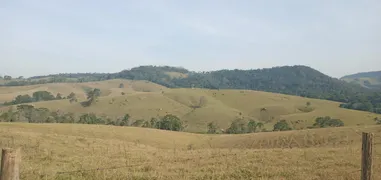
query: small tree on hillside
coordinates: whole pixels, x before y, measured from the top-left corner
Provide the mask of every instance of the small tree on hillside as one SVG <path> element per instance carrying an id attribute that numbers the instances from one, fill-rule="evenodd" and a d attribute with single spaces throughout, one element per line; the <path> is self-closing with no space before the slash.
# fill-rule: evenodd
<path id="1" fill-rule="evenodd" d="M 246 125 L 246 124 L 243 119 L 237 119 L 233 121 L 230 126 L 226 131 L 226 133 L 231 134 L 240 134 L 245 133 L 247 132 Z"/>
<path id="2" fill-rule="evenodd" d="M 100 89 L 96 88 L 87 92 L 87 101 L 82 105 L 86 106 L 90 106 L 97 101 L 97 100 L 101 93 Z"/>
<path id="3" fill-rule="evenodd" d="M 332 119 L 331 117 L 327 116 L 325 117 L 319 117 L 315 119 L 315 123 L 312 125 L 315 127 L 325 128 L 326 127 L 337 127 L 344 126 L 344 123 L 339 119 Z"/>
<path id="4" fill-rule="evenodd" d="M 216 134 L 217 132 L 218 127 L 216 123 L 215 122 L 211 122 L 207 124 L 207 133 L 210 134 Z"/>
<path id="5" fill-rule="evenodd" d="M 4 75 L 3 79 L 6 80 L 12 80 L 12 76 L 6 75 Z"/>
<path id="6" fill-rule="evenodd" d="M 57 93 L 56 98 L 57 99 L 59 100 L 63 98 L 62 95 L 63 94 Z"/>
<path id="7" fill-rule="evenodd" d="M 121 120 L 119 124 L 121 126 L 128 126 L 129 125 L 130 115 L 129 114 L 125 114 Z"/>
<path id="8" fill-rule="evenodd" d="M 247 132 L 250 133 L 257 132 L 258 128 L 260 132 L 261 131 L 264 125 L 262 122 L 257 122 L 253 120 L 250 120 L 248 123 L 247 128 Z"/>
<path id="9" fill-rule="evenodd" d="M 289 125 L 286 120 L 281 120 L 275 124 L 273 128 L 273 131 L 285 131 L 292 130 L 292 129 Z"/>
<path id="10" fill-rule="evenodd" d="M 77 102 L 78 101 L 75 93 L 71 92 L 67 97 L 67 100 L 68 98 L 70 103 Z"/>
<path id="11" fill-rule="evenodd" d="M 169 114 L 165 116 L 158 121 L 158 127 L 159 129 L 175 131 L 182 131 L 184 128 L 183 123 L 177 116 L 170 114 Z"/>

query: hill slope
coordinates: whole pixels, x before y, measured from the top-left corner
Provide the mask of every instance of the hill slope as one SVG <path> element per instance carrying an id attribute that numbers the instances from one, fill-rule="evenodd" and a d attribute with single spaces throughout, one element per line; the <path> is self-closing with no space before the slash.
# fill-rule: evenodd
<path id="1" fill-rule="evenodd" d="M 374 71 L 372 72 L 365 72 L 349 75 L 342 77 L 341 79 L 345 81 L 350 83 L 359 84 L 363 86 L 364 87 L 374 89 L 381 90 L 381 71 Z"/>
<path id="2" fill-rule="evenodd" d="M 346 126 L 353 126 L 365 124 L 375 124 L 374 118 L 381 116 L 372 113 L 339 108 L 340 103 L 324 100 L 304 98 L 303 97 L 272 93 L 248 90 L 230 90 L 226 89 L 214 90 L 192 88 L 179 88 L 171 89 L 152 83 L 144 81 L 116 80 L 82 83 L 66 83 L 13 87 L 0 87 L 0 100 L 10 100 L 19 94 L 32 93 L 38 90 L 46 90 L 55 93 L 60 93 L 67 96 L 70 92 L 75 92 L 79 97 L 79 101 L 70 103 L 68 99 L 50 101 L 46 101 L 30 103 L 36 107 L 43 108 L 47 108 L 53 111 L 68 112 L 74 113 L 78 116 L 84 113 L 96 113 L 97 115 L 115 119 L 128 113 L 133 121 L 142 119 L 147 120 L 164 116 L 168 114 L 172 114 L 177 116 L 187 124 L 186 131 L 193 132 L 206 132 L 208 122 L 215 122 L 220 128 L 227 129 L 232 121 L 239 118 L 247 120 L 251 119 L 265 123 L 265 128 L 271 130 L 274 123 L 280 120 L 284 119 L 293 124 L 295 129 L 302 129 L 313 124 L 315 119 L 322 116 L 329 116 L 340 119 L 344 122 Z M 101 95 L 96 103 L 88 107 L 83 107 L 80 103 L 85 100 L 85 88 L 97 88 L 101 89 Z M 118 88 L 120 83 L 124 84 L 125 88 Z M 2 107 L 0 110 L 6 111 L 9 107 Z M 311 106 L 306 108 L 307 101 Z M 261 110 L 266 108 L 266 112 Z"/>
<path id="3" fill-rule="evenodd" d="M 287 94 L 313 98 L 331 100 L 346 103 L 341 107 L 378 113 L 381 113 L 381 92 L 374 94 L 374 90 L 362 86 L 354 83 L 348 83 L 343 80 L 332 78 L 316 70 L 306 66 L 286 66 L 262 69 L 242 70 L 224 70 L 198 73 L 189 71 L 183 68 L 179 68 L 166 66 L 141 66 L 128 70 L 124 70 L 118 73 L 94 73 L 62 74 L 45 76 L 33 77 L 25 81 L 15 81 L 13 85 L 22 85 L 34 83 L 61 82 L 71 81 L 75 80 L 79 82 L 96 81 L 112 79 L 122 79 L 145 80 L 159 84 L 166 87 L 175 88 L 189 88 L 228 89 L 246 89 Z M 10 81 L 7 85 L 12 85 Z"/>

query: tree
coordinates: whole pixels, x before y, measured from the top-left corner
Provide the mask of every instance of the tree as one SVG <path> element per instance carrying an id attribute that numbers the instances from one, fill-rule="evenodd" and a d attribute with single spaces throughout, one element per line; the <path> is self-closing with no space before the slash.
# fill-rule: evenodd
<path id="1" fill-rule="evenodd" d="M 38 92 L 34 92 L 32 96 L 33 96 L 34 101 L 45 101 L 54 100 L 55 98 L 50 92 L 46 91 L 36 91 Z"/>
<path id="2" fill-rule="evenodd" d="M 246 124 L 243 119 L 237 119 L 233 121 L 230 126 L 226 131 L 226 133 L 231 134 L 240 134 L 245 133 L 247 132 L 246 125 Z"/>
<path id="3" fill-rule="evenodd" d="M 84 114 L 80 116 L 78 123 L 87 124 L 105 124 L 105 122 L 102 118 L 98 117 L 93 113 L 86 113 L 88 114 Z"/>
<path id="4" fill-rule="evenodd" d="M 327 116 L 323 117 L 319 117 L 315 119 L 315 124 L 314 122 L 313 127 L 325 128 L 326 127 L 337 127 L 344 126 L 344 123 L 339 119 L 332 119 L 331 117 Z"/>
<path id="5" fill-rule="evenodd" d="M 251 133 L 256 132 L 257 124 L 254 120 L 251 120 L 249 121 L 247 127 L 248 125 L 248 133 Z"/>
<path id="6" fill-rule="evenodd" d="M 27 94 L 25 95 L 19 95 L 11 102 L 6 104 L 13 104 L 13 105 L 17 104 L 28 103 L 33 102 L 34 99 L 29 95 Z"/>
<path id="7" fill-rule="evenodd" d="M 119 88 L 124 88 L 125 87 L 123 83 L 120 83 Z"/>
<path id="8" fill-rule="evenodd" d="M 42 123 L 47 122 L 45 121 L 49 118 L 50 114 L 50 111 L 46 108 L 35 108 L 32 112 L 30 121 L 28 122 L 33 123 Z"/>
<path id="9" fill-rule="evenodd" d="M 78 101 L 75 93 L 71 92 L 67 97 L 67 100 L 68 98 L 70 103 L 77 102 Z"/>
<path id="10" fill-rule="evenodd" d="M 257 122 L 253 120 L 250 120 L 247 125 L 247 132 L 250 133 L 257 132 L 257 129 L 260 129 L 260 132 L 263 127 L 265 125 L 261 122 Z"/>
<path id="11" fill-rule="evenodd" d="M 147 128 L 151 128 L 151 126 L 149 121 L 144 121 L 143 125 L 141 126 Z"/>
<path id="12" fill-rule="evenodd" d="M 58 93 L 57 92 L 56 99 L 61 100 L 59 99 L 63 99 L 62 94 Z"/>
<path id="13" fill-rule="evenodd" d="M 67 99 L 71 99 L 76 97 L 76 94 L 72 92 L 67 96 Z"/>
<path id="14" fill-rule="evenodd" d="M 275 124 L 273 128 L 273 131 L 285 131 L 292 130 L 292 129 L 289 125 L 286 120 L 281 120 Z"/>
<path id="15" fill-rule="evenodd" d="M 96 88 L 87 92 L 87 101 L 82 105 L 87 106 L 89 106 L 93 104 L 93 103 L 97 101 L 97 99 L 100 95 L 101 93 L 100 89 Z"/>
<path id="16" fill-rule="evenodd" d="M 17 112 L 14 112 L 14 110 L 12 106 L 8 109 L 8 111 L 1 114 L 0 117 L 0 122 L 16 122 L 17 120 Z"/>
<path id="17" fill-rule="evenodd" d="M 151 117 L 150 123 L 150 127 L 159 129 L 160 124 L 159 124 L 157 119 L 153 117 L 152 119 Z"/>
<path id="18" fill-rule="evenodd" d="M 17 108 L 18 111 L 20 116 L 23 116 L 28 122 L 32 122 L 32 114 L 34 110 L 34 106 L 32 105 L 18 105 Z M 20 120 L 20 117 L 19 118 Z"/>
<path id="19" fill-rule="evenodd" d="M 159 129 L 175 131 L 182 131 L 184 127 L 183 124 L 183 122 L 176 116 L 171 114 L 167 114 L 169 115 L 166 115 L 158 121 L 158 127 Z"/>
<path id="20" fill-rule="evenodd" d="M 10 81 L 8 80 L 12 80 L 12 77 L 8 75 L 4 75 L 3 79 L 4 77 L 4 80 Z"/>
<path id="21" fill-rule="evenodd" d="M 129 124 L 130 115 L 129 114 L 125 114 L 119 124 L 121 126 L 128 126 Z"/>
<path id="22" fill-rule="evenodd" d="M 210 134 L 216 134 L 217 132 L 218 127 L 216 123 L 215 122 L 211 122 L 207 124 L 207 133 Z"/>
<path id="23" fill-rule="evenodd" d="M 258 122 L 257 125 L 257 129 L 258 127 L 259 131 L 262 131 L 263 130 L 264 124 L 262 122 Z"/>

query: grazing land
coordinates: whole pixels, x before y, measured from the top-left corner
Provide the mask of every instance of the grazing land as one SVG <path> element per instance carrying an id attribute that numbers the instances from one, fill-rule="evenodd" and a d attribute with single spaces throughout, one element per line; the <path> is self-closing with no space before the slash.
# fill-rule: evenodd
<path id="1" fill-rule="evenodd" d="M 381 128 L 374 119 L 381 118 L 379 114 L 340 108 L 338 102 L 249 90 L 213 90 L 194 88 L 168 88 L 151 82 L 114 79 L 105 81 L 78 83 L 60 83 L 0 88 L 0 101 L 13 101 L 16 96 L 26 94 L 32 95 L 37 91 L 47 91 L 65 97 L 72 93 L 76 94 L 78 101 L 72 102 L 66 99 L 33 102 L 29 103 L 37 108 L 47 108 L 52 111 L 69 112 L 78 115 L 85 113 L 94 113 L 101 116 L 120 117 L 128 113 L 132 120 L 149 119 L 153 117 L 160 117 L 170 114 L 179 117 L 186 125 L 182 132 L 167 131 L 150 128 L 119 126 L 54 123 L 38 123 L 4 122 L 0 123 L 0 147 L 22 148 L 21 179 L 78 179 L 82 180 L 99 179 L 259 179 L 267 180 L 284 179 L 296 180 L 333 179 L 353 180 L 359 178 L 361 163 L 361 132 L 372 132 L 376 134 L 374 178 L 381 178 Z M 206 134 L 208 123 L 215 122 L 221 130 L 228 128 L 235 119 L 255 120 L 264 124 L 264 131 L 271 131 L 277 122 L 285 119 L 294 131 L 263 132 L 242 134 Z M 315 122 L 316 118 L 327 116 L 338 119 L 344 123 L 344 127 L 308 129 Z M 95 88 L 100 90 L 99 96 L 93 104 L 85 107 L 80 103 L 87 100 L 86 93 Z M 0 107 L 1 112 L 7 112 L 12 105 Z"/>
<path id="2" fill-rule="evenodd" d="M 340 103 L 326 100 L 313 99 L 281 94 L 249 90 L 214 90 L 191 88 L 178 88 L 172 89 L 147 81 L 115 80 L 109 80 L 105 81 L 80 83 L 59 83 L 27 86 L 7 87 L 0 87 L 0 102 L 10 101 L 18 95 L 27 94 L 31 95 L 37 91 L 47 91 L 53 94 L 59 93 L 63 96 L 67 96 L 73 91 L 77 96 L 78 102 L 71 102 L 67 99 L 48 101 L 44 101 L 29 103 L 36 107 L 43 108 L 47 108 L 54 111 L 71 112 L 79 116 L 83 113 L 95 113 L 98 115 L 116 118 L 128 113 L 133 121 L 141 119 L 149 120 L 153 117 L 159 117 L 169 114 L 177 115 L 186 125 L 185 131 L 190 132 L 206 132 L 208 122 L 215 122 L 219 127 L 224 129 L 229 127 L 230 123 L 237 118 L 249 120 L 250 119 L 264 123 L 264 128 L 271 131 L 273 126 L 279 120 L 287 120 L 293 127 L 293 129 L 304 129 L 312 125 L 317 117 L 329 116 L 343 121 L 346 126 L 356 126 L 377 124 L 374 120 L 376 117 L 381 118 L 381 115 L 363 111 L 359 111 L 341 108 L 339 107 Z M 96 103 L 88 107 L 82 107 L 81 102 L 86 100 L 86 90 L 95 88 L 100 89 L 101 93 Z M 4 112 L 8 110 L 9 106 L 2 106 L 0 110 Z M 120 84 L 123 84 L 123 88 L 119 88 Z"/>
<path id="3" fill-rule="evenodd" d="M 268 132 L 237 135 L 211 135 L 166 131 L 153 129 L 130 127 L 120 127 L 100 125 L 57 124 L 0 123 L 0 147 L 22 147 L 22 154 L 21 179 L 137 179 L 267 179 L 276 180 L 280 179 L 299 180 L 325 179 L 330 180 L 354 180 L 360 178 L 361 156 L 361 131 L 372 132 L 376 135 L 375 141 L 374 178 L 381 179 L 381 136 L 381 126 L 374 126 L 329 128 L 281 132 Z"/>

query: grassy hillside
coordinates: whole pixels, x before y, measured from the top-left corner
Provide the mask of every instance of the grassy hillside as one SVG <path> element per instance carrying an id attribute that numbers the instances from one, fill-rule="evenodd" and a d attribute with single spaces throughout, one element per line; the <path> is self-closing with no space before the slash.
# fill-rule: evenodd
<path id="1" fill-rule="evenodd" d="M 187 126 L 185 130 L 191 132 L 206 132 L 207 123 L 214 121 L 222 129 L 228 128 L 231 122 L 237 118 L 241 118 L 247 120 L 251 119 L 264 122 L 266 129 L 271 130 L 273 125 L 279 120 L 285 119 L 296 129 L 304 129 L 308 126 L 312 125 L 317 117 L 325 116 L 340 119 L 348 126 L 368 125 L 375 124 L 374 118 L 381 116 L 372 113 L 339 108 L 340 103 L 324 100 L 312 99 L 295 96 L 248 90 L 225 90 L 189 89 L 182 88 L 178 89 L 171 89 L 152 83 L 145 81 L 115 80 L 110 80 L 106 81 L 81 83 L 66 83 L 11 87 L 0 87 L 0 100 L 7 102 L 19 94 L 31 94 L 35 91 L 40 90 L 45 90 L 55 93 L 60 93 L 67 96 L 70 92 L 75 92 L 79 98 L 78 103 L 70 103 L 67 99 L 30 103 L 37 107 L 43 107 L 53 110 L 58 110 L 62 112 L 72 112 L 77 115 L 94 112 L 98 115 L 107 116 L 113 118 L 120 117 L 127 113 L 131 116 L 132 120 L 138 120 L 140 119 L 149 120 L 153 117 L 159 117 L 169 114 L 174 114 L 184 121 Z M 100 88 L 102 93 L 97 102 L 89 107 L 85 107 L 81 106 L 80 102 L 85 100 L 85 92 L 86 88 Z M 124 88 L 118 88 L 120 83 L 126 84 Z M 9 107 L 2 107 L 0 110 L 5 111 Z M 311 104 L 308 108 L 306 107 L 307 101 Z"/>
<path id="2" fill-rule="evenodd" d="M 377 89 L 381 89 L 381 71 L 375 71 L 373 72 L 366 72 L 349 75 L 342 77 L 341 79 L 347 82 L 355 84 L 359 84 L 364 87 L 368 88 Z"/>
<path id="3" fill-rule="evenodd" d="M 26 180 L 33 179 L 77 179 L 81 180 L 120 179 L 164 179 L 223 179 L 304 180 L 324 179 L 329 180 L 354 180 L 360 178 L 361 146 L 361 139 L 360 132 L 364 131 L 375 133 L 374 174 L 374 179 L 381 179 L 381 126 L 367 126 L 352 128 L 346 127 L 282 132 L 260 133 L 237 135 L 205 135 L 129 127 L 120 127 L 99 125 L 53 124 L 0 123 L 0 148 L 5 147 L 22 148 L 22 155 L 21 178 Z"/>
<path id="4" fill-rule="evenodd" d="M 86 89 L 99 88 L 103 94 L 100 96 L 116 96 L 121 95 L 121 92 L 129 93 L 142 92 L 159 92 L 168 88 L 146 81 L 142 81 L 124 80 L 114 79 L 116 80 L 111 80 L 95 82 L 77 83 L 53 83 L 36 85 L 26 86 L 14 86 L 0 87 L 0 102 L 10 101 L 14 99 L 18 95 L 28 94 L 31 95 L 37 91 L 46 91 L 50 92 L 55 95 L 55 94 L 60 93 L 64 96 L 66 96 L 73 92 L 80 98 L 86 98 Z M 119 88 L 119 86 L 122 82 L 124 84 L 124 88 Z"/>

